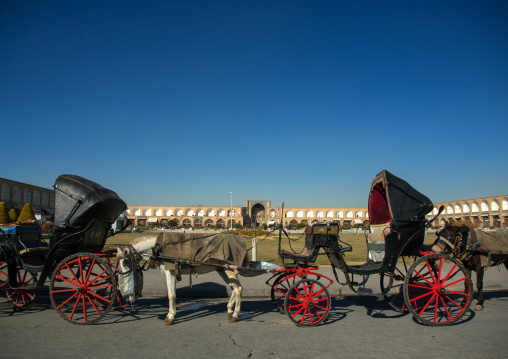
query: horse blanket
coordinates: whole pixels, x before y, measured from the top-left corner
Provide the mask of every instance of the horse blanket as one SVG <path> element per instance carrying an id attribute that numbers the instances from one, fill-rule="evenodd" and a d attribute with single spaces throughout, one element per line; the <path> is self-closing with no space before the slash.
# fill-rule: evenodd
<path id="1" fill-rule="evenodd" d="M 508 252 L 508 229 L 504 228 L 492 231 L 472 230 L 469 242 L 469 247 L 476 248 L 487 251 L 501 251 Z M 481 263 L 482 267 L 490 265 L 495 265 L 500 263 L 490 263 L 489 255 L 490 254 L 486 253 L 481 255 Z"/>
<path id="2" fill-rule="evenodd" d="M 157 242 L 163 248 L 161 254 L 163 256 L 173 257 L 202 262 L 221 263 L 235 265 L 239 267 L 249 267 L 249 260 L 246 248 L 246 242 L 245 238 L 233 235 L 220 233 L 210 235 L 202 234 L 163 232 L 158 235 Z M 165 268 L 168 270 L 175 270 L 178 264 L 165 262 Z"/>

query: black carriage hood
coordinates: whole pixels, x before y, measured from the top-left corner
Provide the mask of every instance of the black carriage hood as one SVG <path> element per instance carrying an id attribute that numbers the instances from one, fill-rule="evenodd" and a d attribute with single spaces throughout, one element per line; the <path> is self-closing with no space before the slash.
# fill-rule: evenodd
<path id="1" fill-rule="evenodd" d="M 85 225 L 93 219 L 109 222 L 113 223 L 118 217 L 127 207 L 126 203 L 113 191 L 105 188 L 97 183 L 76 175 L 69 175 L 65 174 L 58 177 L 55 182 L 55 226 L 61 227 Z"/>
<path id="2" fill-rule="evenodd" d="M 416 225 L 425 219 L 425 215 L 432 211 L 434 206 L 431 200 L 426 196 L 414 189 L 410 184 L 387 171 L 388 170 L 384 170 L 377 174 L 372 183 L 369 198 L 368 206 L 370 223 L 374 225 L 379 224 L 392 223 L 398 228 L 402 229 Z"/>

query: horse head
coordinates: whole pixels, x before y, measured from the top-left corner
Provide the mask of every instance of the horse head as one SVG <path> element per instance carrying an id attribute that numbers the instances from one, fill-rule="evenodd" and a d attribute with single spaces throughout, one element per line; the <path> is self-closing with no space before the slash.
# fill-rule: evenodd
<path id="1" fill-rule="evenodd" d="M 449 254 L 460 253 L 464 252 L 467 246 L 470 230 L 467 226 L 463 225 L 459 227 L 446 223 L 444 228 L 440 231 L 436 232 L 437 238 L 433 245 L 432 250 L 438 252 L 444 252 Z"/>

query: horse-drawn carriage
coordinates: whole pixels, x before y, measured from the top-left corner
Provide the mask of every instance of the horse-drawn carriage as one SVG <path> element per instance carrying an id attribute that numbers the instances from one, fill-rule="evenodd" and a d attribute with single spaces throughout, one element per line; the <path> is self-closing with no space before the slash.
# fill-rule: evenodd
<path id="1" fill-rule="evenodd" d="M 267 282 L 271 287 L 272 302 L 284 311 L 295 324 L 303 326 L 312 326 L 324 321 L 329 314 L 331 302 L 327 289 L 334 281 L 319 273 L 318 267 L 313 265 L 322 248 L 329 259 L 336 279 L 340 283 L 336 270 L 341 270 L 345 277 L 345 283 L 356 293 L 372 293 L 364 287 L 370 275 L 380 274 L 381 294 L 395 310 L 411 312 L 418 321 L 430 325 L 448 325 L 458 321 L 468 311 L 473 293 L 470 277 L 460 261 L 444 253 L 435 253 L 424 245 L 425 230 L 437 217 L 442 210 L 432 219 L 427 219 L 426 215 L 434 209 L 433 203 L 403 180 L 386 171 L 382 171 L 373 180 L 369 194 L 368 209 L 370 228 L 365 232 L 369 256 L 363 265 L 348 265 L 344 257 L 345 253 L 352 250 L 351 246 L 340 241 L 337 226 L 331 224 L 314 227 L 313 231 L 308 233 L 311 238 L 312 247 L 303 255 L 288 252 L 281 249 L 282 227 L 279 237 L 279 256 L 284 260 L 292 260 L 293 264 L 285 264 L 283 269 L 278 270 Z"/>
<path id="2" fill-rule="evenodd" d="M 124 201 L 114 192 L 96 183 L 75 175 L 60 175 L 55 182 L 55 224 L 46 240 L 42 239 L 39 228 L 19 224 L 9 227 L 0 228 L 0 289 L 5 290 L 8 298 L 17 307 L 23 307 L 29 304 L 35 299 L 38 289 L 50 278 L 49 291 L 52 304 L 59 314 L 68 321 L 78 324 L 88 324 L 96 322 L 105 316 L 112 307 L 117 298 L 117 272 L 109 260 L 117 251 L 102 252 L 107 238 L 110 234 L 111 225 L 127 207 Z"/>

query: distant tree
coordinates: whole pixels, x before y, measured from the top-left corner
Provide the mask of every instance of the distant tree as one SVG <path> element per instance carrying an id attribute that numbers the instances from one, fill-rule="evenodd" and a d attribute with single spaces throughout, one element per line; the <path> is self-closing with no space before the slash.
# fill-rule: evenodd
<path id="1" fill-rule="evenodd" d="M 176 227 L 177 227 L 178 223 L 174 220 L 169 220 L 168 222 L 168 226 L 173 228 Z"/>
<path id="2" fill-rule="evenodd" d="M 9 223 L 9 215 L 6 206 L 4 202 L 0 202 L 0 224 L 2 224 Z"/>
<path id="3" fill-rule="evenodd" d="M 9 211 L 9 215 L 10 221 L 11 223 L 16 222 L 17 222 L 18 216 L 17 211 L 13 208 Z"/>
<path id="4" fill-rule="evenodd" d="M 454 225 L 459 226 L 460 226 L 464 225 L 471 229 L 474 229 L 474 224 L 469 220 L 457 220 Z"/>
<path id="5" fill-rule="evenodd" d="M 18 218 L 18 222 L 23 222 L 31 220 L 35 220 L 35 216 L 30 204 L 26 202 Z"/>

